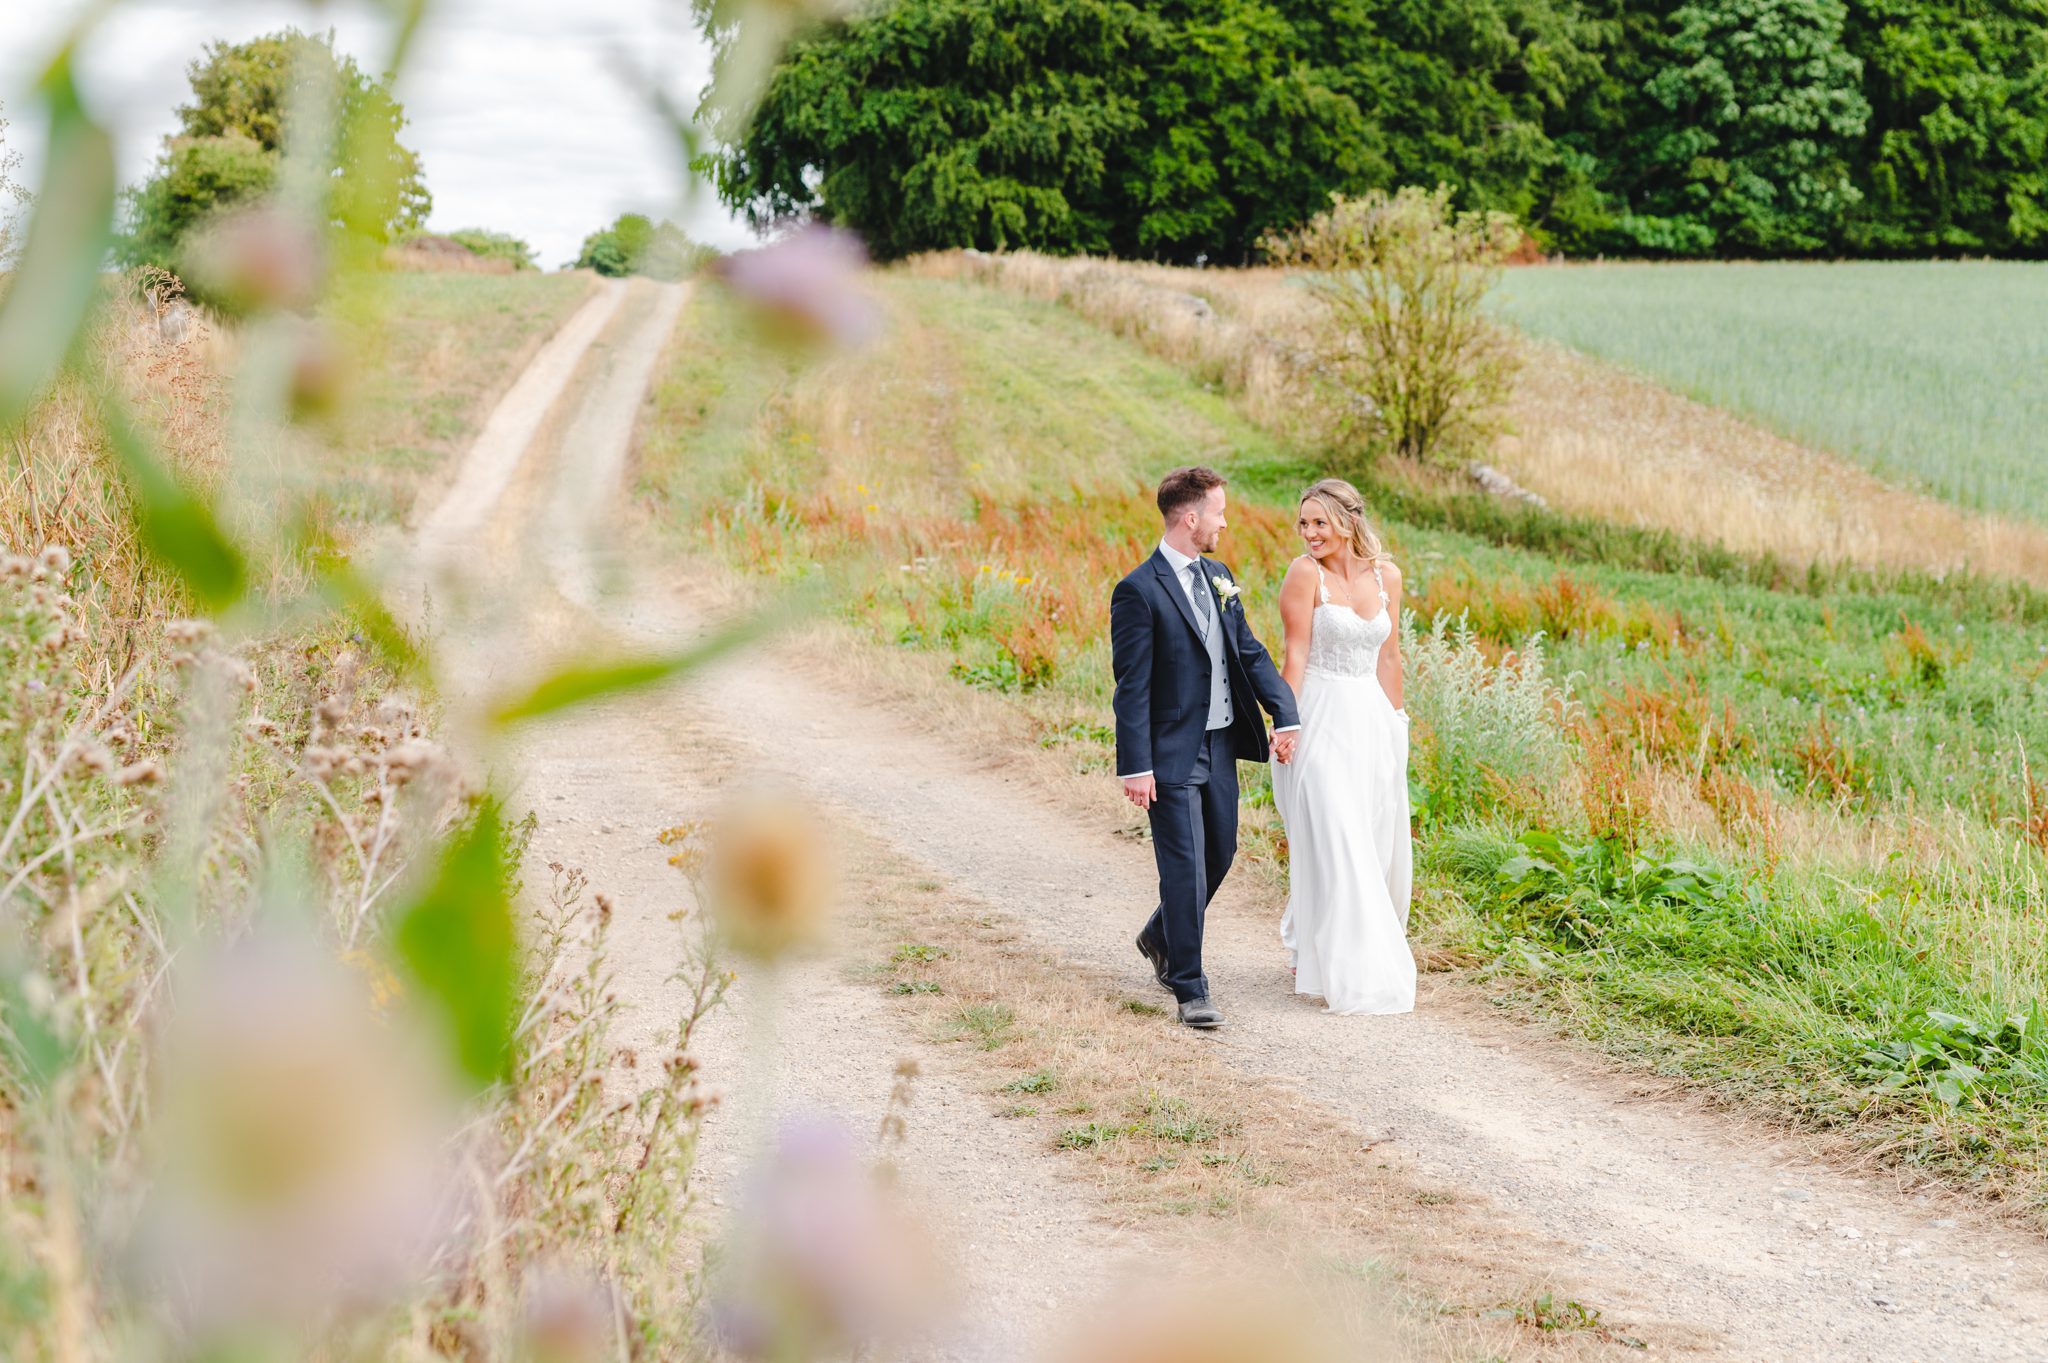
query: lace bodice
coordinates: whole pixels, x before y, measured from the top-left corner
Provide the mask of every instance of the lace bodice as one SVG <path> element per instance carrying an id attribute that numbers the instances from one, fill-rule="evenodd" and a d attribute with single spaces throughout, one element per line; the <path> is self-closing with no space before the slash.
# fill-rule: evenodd
<path id="1" fill-rule="evenodd" d="M 1318 564 L 1319 604 L 1313 612 L 1307 670 L 1346 676 L 1371 676 L 1376 673 L 1379 651 L 1391 634 L 1391 621 L 1386 590 L 1375 567 L 1375 578 L 1379 583 L 1380 611 L 1370 619 L 1362 619 L 1352 606 L 1330 602 L 1327 582 Z"/>

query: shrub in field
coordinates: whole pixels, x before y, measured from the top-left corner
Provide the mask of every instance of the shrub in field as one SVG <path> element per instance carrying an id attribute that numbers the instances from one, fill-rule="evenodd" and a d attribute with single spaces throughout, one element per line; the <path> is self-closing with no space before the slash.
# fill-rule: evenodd
<path id="1" fill-rule="evenodd" d="M 1521 235 L 1511 219 L 1499 213 L 1453 210 L 1448 186 L 1429 191 L 1410 186 L 1390 195 L 1378 190 L 1353 198 L 1334 196 L 1332 206 L 1292 234 L 1267 239 L 1267 249 L 1279 262 L 1309 271 L 1308 285 L 1324 306 L 1320 343 L 1335 381 L 1372 401 L 1374 438 L 1402 457 L 1420 461 L 1474 448 L 1497 429 L 1513 370 L 1513 352 L 1482 311 L 1482 302 Z"/>
<path id="2" fill-rule="evenodd" d="M 638 274 L 663 279 L 678 279 L 694 270 L 706 256 L 705 248 L 693 243 L 681 229 L 666 219 L 658 223 L 641 214 L 622 214 L 612 225 L 586 237 L 574 268 L 589 268 L 604 276 L 619 277 Z"/>
<path id="3" fill-rule="evenodd" d="M 509 261 L 516 270 L 531 270 L 537 268 L 533 248 L 525 241 L 510 234 L 479 228 L 467 228 L 448 233 L 450 238 L 479 257 Z"/>

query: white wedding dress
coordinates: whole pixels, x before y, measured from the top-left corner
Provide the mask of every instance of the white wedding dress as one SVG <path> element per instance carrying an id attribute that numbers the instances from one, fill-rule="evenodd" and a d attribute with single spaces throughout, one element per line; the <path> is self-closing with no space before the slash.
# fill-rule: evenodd
<path id="1" fill-rule="evenodd" d="M 1323 998 L 1332 1014 L 1380 1014 L 1413 1011 L 1417 970 L 1406 937 L 1412 882 L 1407 769 L 1407 722 L 1394 708 L 1377 679 L 1378 652 L 1393 630 L 1383 581 L 1378 614 L 1365 620 L 1349 605 L 1331 603 L 1326 579 L 1321 581 L 1298 708 L 1302 727 L 1292 762 L 1272 766 L 1275 801 L 1285 825 L 1290 860 L 1290 895 L 1280 934 L 1296 968 L 1296 992 Z"/>

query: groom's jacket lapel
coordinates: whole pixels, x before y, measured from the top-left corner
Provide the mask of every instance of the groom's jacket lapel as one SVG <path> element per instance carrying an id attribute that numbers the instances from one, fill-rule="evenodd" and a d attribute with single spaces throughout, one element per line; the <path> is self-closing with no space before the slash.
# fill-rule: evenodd
<path id="1" fill-rule="evenodd" d="M 1230 627 L 1226 619 L 1226 602 L 1220 594 L 1216 594 L 1214 619 L 1217 626 L 1222 629 L 1226 653 L 1235 656 L 1240 651 L 1235 629 Z M 1202 559 L 1205 582 L 1214 594 L 1214 578 L 1219 575 L 1229 577 L 1228 572 L 1216 564 Z"/>
<path id="2" fill-rule="evenodd" d="M 1151 562 L 1169 598 L 1175 605 L 1195 637 L 1198 645 L 1202 643 L 1201 630 L 1187 595 L 1163 552 L 1155 549 Z"/>

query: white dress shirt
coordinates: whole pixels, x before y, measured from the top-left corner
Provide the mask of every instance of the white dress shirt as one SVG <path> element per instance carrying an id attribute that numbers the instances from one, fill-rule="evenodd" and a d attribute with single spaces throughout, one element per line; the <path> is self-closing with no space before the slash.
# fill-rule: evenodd
<path id="1" fill-rule="evenodd" d="M 1203 603 L 1195 599 L 1196 588 L 1187 570 L 1201 560 L 1184 554 L 1163 539 L 1157 549 L 1166 559 L 1175 579 L 1199 620 L 1203 615 Z M 1208 615 L 1213 628 L 1223 627 L 1223 601 L 1219 598 L 1211 600 Z M 1141 772 L 1120 775 L 1120 779 L 1131 780 L 1153 774 L 1149 769 Z M 1298 731 L 1299 724 L 1275 728 L 1274 733 Z"/>

